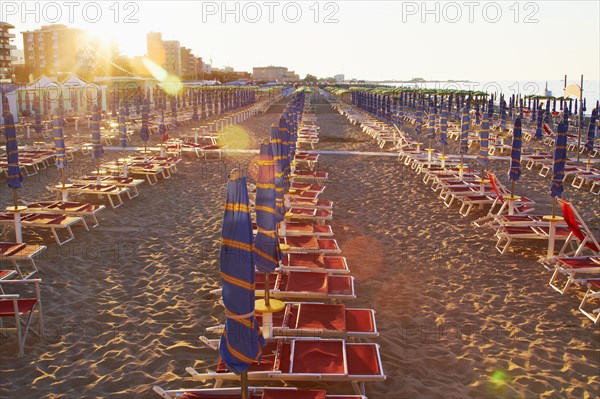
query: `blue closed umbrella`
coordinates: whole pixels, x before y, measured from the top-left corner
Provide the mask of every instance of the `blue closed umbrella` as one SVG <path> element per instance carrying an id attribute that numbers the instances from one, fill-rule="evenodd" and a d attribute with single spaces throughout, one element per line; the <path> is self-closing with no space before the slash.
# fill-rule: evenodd
<path id="1" fill-rule="evenodd" d="M 220 356 L 230 370 L 238 374 L 245 372 L 252 363 L 260 360 L 265 342 L 254 316 L 255 302 L 255 272 L 253 258 L 253 250 L 252 227 L 246 182 L 246 178 L 241 176 L 238 171 L 234 170 L 227 183 L 226 202 L 222 226 L 220 260 L 220 271 L 222 282 L 222 297 L 226 312 L 226 319 L 225 328 L 220 340 L 219 349 Z"/>
<path id="2" fill-rule="evenodd" d="M 127 129 L 125 119 L 125 110 L 123 106 L 121 106 L 119 110 L 118 120 L 119 132 L 119 141 L 120 147 L 124 150 L 127 146 Z"/>
<path id="3" fill-rule="evenodd" d="M 468 139 L 470 127 L 470 120 L 469 109 L 466 105 L 462 110 L 461 123 L 461 133 L 459 151 L 460 154 L 467 154 L 468 150 Z"/>
<path id="4" fill-rule="evenodd" d="M 3 119 L 4 133 L 6 141 L 6 153 L 8 166 L 7 171 L 8 176 L 7 181 L 9 188 L 14 189 L 22 188 L 23 177 L 19 165 L 18 143 L 17 142 L 16 131 L 14 123 L 14 118 L 10 110 L 6 97 L 3 94 L 2 98 L 3 106 Z M 15 208 L 17 205 L 16 200 L 15 202 Z M 15 201 L 16 199 L 16 190 L 15 193 Z"/>
<path id="5" fill-rule="evenodd" d="M 192 96 L 193 112 L 192 117 L 192 121 L 197 121 L 199 120 L 198 113 L 198 97 L 197 92 L 193 91 L 191 95 Z"/>
<path id="6" fill-rule="evenodd" d="M 417 136 L 417 141 L 420 145 L 420 138 L 422 131 L 422 122 L 423 112 L 420 106 L 417 109 L 416 114 L 416 118 L 415 127 L 414 131 Z"/>
<path id="7" fill-rule="evenodd" d="M 63 118 L 61 113 L 56 109 L 56 113 L 53 117 L 53 126 L 55 141 L 55 152 L 56 164 L 57 168 L 61 169 L 61 174 L 67 166 L 67 163 L 64 137 L 63 130 Z"/>
<path id="8" fill-rule="evenodd" d="M 594 149 L 594 145 L 595 133 L 597 128 L 598 112 L 599 112 L 598 108 L 593 108 L 588 129 L 587 142 L 586 140 L 585 148 L 587 151 L 591 153 Z"/>
<path id="9" fill-rule="evenodd" d="M 435 137 L 435 111 L 433 107 L 429 107 L 428 122 L 428 139 L 432 141 Z"/>
<path id="10" fill-rule="evenodd" d="M 42 115 L 39 97 L 34 92 L 33 109 L 35 115 L 34 126 L 35 131 L 38 136 L 41 136 L 42 134 L 43 127 L 42 122 Z"/>
<path id="11" fill-rule="evenodd" d="M 511 153 L 511 161 L 509 175 L 509 179 L 514 182 L 520 179 L 521 171 L 521 160 L 522 138 L 522 122 L 521 117 L 517 117 L 514 123 L 512 144 Z"/>
<path id="12" fill-rule="evenodd" d="M 146 98 L 143 101 L 141 113 L 141 119 L 140 138 L 144 142 L 145 147 L 149 139 L 149 129 L 148 125 L 149 121 L 149 102 Z"/>
<path id="13" fill-rule="evenodd" d="M 275 173 L 276 165 L 273 154 L 273 145 L 269 142 L 261 144 L 258 165 L 259 167 L 258 172 L 255 207 L 256 209 L 256 221 L 258 232 L 255 239 L 254 249 L 256 269 L 260 272 L 265 273 L 273 273 L 282 258 L 277 235 L 276 204 Z"/>
<path id="14" fill-rule="evenodd" d="M 284 203 L 285 187 L 284 181 L 285 161 L 286 156 L 283 141 L 281 136 L 281 132 L 278 126 L 274 125 L 271 128 L 270 140 L 272 144 L 273 148 L 274 161 L 276 162 L 275 176 L 276 194 L 276 209 L 277 213 L 276 216 L 278 222 L 283 221 L 286 211 Z"/>
<path id="15" fill-rule="evenodd" d="M 440 119 L 440 145 L 443 147 L 447 146 L 448 144 L 447 132 L 448 128 L 448 114 L 446 110 L 442 108 Z"/>
<path id="16" fill-rule="evenodd" d="M 101 117 L 98 106 L 94 105 L 92 109 L 92 120 L 91 124 L 92 136 L 92 156 L 94 159 L 98 159 L 102 157 L 104 153 L 103 147 L 101 143 L 101 138 L 100 125 Z"/>
<path id="17" fill-rule="evenodd" d="M 563 186 L 564 174 L 567 152 L 567 124 L 566 118 L 558 124 L 555 143 L 553 159 L 553 171 L 551 191 L 551 196 L 554 198 L 560 198 L 564 190 Z"/>
<path id="18" fill-rule="evenodd" d="M 489 161 L 489 147 L 490 119 L 490 115 L 489 111 L 484 113 L 484 115 L 479 133 L 480 137 L 480 150 L 477 158 L 477 162 L 483 167 L 481 168 L 487 169 Z"/>
<path id="19" fill-rule="evenodd" d="M 536 122 L 535 140 L 542 140 L 542 131 L 543 117 L 543 113 L 541 112 L 541 108 L 539 108 L 537 113 Z"/>

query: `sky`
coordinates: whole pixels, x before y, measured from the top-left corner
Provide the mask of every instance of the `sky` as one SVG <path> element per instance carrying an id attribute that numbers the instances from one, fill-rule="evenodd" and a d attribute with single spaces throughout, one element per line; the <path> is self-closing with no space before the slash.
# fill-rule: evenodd
<path id="1" fill-rule="evenodd" d="M 122 53 L 132 56 L 146 54 L 146 32 L 155 31 L 162 32 L 164 40 L 178 40 L 215 67 L 231 66 L 238 70 L 251 71 L 253 66 L 284 65 L 304 77 L 308 72 L 322 78 L 342 73 L 348 78 L 374 80 L 422 78 L 433 80 L 455 79 L 482 80 L 559 80 L 566 74 L 573 77 L 583 74 L 587 80 L 600 80 L 600 1 L 590 1 L 375 1 L 102 1 L 28 2 L 3 0 L 0 5 L 0 20 L 12 23 L 18 32 L 35 29 L 54 22 L 82 28 L 107 40 L 115 38 Z M 22 38 L 18 33 L 15 45 L 22 49 Z"/>

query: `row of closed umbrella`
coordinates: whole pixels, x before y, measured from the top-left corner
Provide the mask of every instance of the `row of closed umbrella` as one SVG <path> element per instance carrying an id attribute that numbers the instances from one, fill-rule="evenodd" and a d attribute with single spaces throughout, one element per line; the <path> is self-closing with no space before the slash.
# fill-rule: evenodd
<path id="1" fill-rule="evenodd" d="M 293 153 L 295 130 L 297 126 L 294 122 L 301 115 L 304 98 L 303 93 L 299 93 L 293 97 L 284 115 L 280 118 L 279 125 L 272 128 L 270 138 L 261 143 L 258 163 L 259 169 L 256 184 L 257 188 L 255 205 L 256 211 L 257 235 L 253 237 L 246 178 L 237 170 L 232 171 L 227 183 L 226 199 L 221 238 L 220 267 L 223 290 L 222 294 L 226 315 L 225 329 L 220 339 L 219 350 L 221 357 L 230 369 L 241 375 L 244 382 L 246 369 L 254 362 L 260 360 L 265 341 L 259 329 L 254 315 L 255 303 L 255 270 L 267 274 L 273 272 L 279 264 L 282 258 L 277 231 L 277 222 L 283 220 L 285 209 L 279 209 L 278 202 L 286 190 L 285 186 Z"/>

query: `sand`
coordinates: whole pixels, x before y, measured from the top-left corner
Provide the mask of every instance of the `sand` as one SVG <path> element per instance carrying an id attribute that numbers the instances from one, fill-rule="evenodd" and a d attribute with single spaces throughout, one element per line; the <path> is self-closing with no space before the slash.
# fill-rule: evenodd
<path id="1" fill-rule="evenodd" d="M 392 157 L 321 155 L 318 169 L 331 172 L 323 198 L 335 201 L 333 229 L 356 279 L 357 299 L 348 304 L 376 308 L 386 382 L 367 384 L 368 398 L 592 398 L 600 396 L 600 331 L 576 310 L 583 291 L 574 288 L 562 297 L 547 285 L 550 275 L 536 261 L 545 248 L 541 243 L 520 241 L 504 256 L 495 251 L 492 230 L 476 229 L 470 224 L 481 212 L 463 219 L 454 207 L 450 211 L 416 175 Z M 24 358 L 17 358 L 13 335 L 0 342 L 0 398 L 153 398 L 152 385 L 173 388 L 202 386 L 188 378 L 184 368 L 215 369 L 217 353 L 200 345 L 197 338 L 205 328 L 223 321 L 223 310 L 209 290 L 219 287 L 218 267 L 219 239 L 227 173 L 236 166 L 246 169 L 256 158 L 251 154 L 227 154 L 222 161 L 201 161 L 187 154 L 174 177 L 151 187 L 143 185 L 140 196 L 115 210 L 107 209 L 101 216 L 101 226 L 88 233 L 77 227 L 75 240 L 59 249 L 48 234 L 25 231 L 25 242 L 47 244 L 49 249 L 37 262 L 41 271 L 46 329 L 42 338 L 29 337 Z M 373 140 L 349 123 L 318 96 L 315 100 L 321 135 L 317 150 L 380 151 Z M 229 146 L 255 149 L 284 109 L 281 103 L 264 114 L 245 121 L 228 135 Z M 516 190 L 537 200 L 540 213 L 550 211 L 549 179 L 525 170 Z M 600 197 L 567 186 L 564 196 L 573 201 L 596 233 L 600 230 Z M 20 196 L 28 201 L 52 198 L 44 187 L 56 180 L 55 168 L 27 180 Z M 77 155 L 71 169 L 82 173 L 94 167 L 88 156 Z M 507 161 L 492 161 L 491 166 L 506 184 Z M 350 393 L 350 384 L 319 384 L 336 393 Z M 4 182 L 0 206 L 4 207 L 11 201 Z M 0 237 L 3 241 L 12 238 L 11 232 Z"/>

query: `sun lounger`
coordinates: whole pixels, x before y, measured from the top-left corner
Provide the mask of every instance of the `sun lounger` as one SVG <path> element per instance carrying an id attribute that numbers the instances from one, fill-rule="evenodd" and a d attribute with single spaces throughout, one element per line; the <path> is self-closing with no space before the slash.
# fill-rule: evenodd
<path id="1" fill-rule="evenodd" d="M 559 198 L 558 201 L 561 205 L 563 216 L 570 230 L 570 232 L 560 252 L 560 254 L 572 256 L 580 256 L 586 251 L 591 252 L 592 255 L 600 255 L 600 245 L 589 228 L 579 214 L 573 205 L 569 202 Z M 566 252 L 569 246 L 577 248 L 571 252 Z"/>
<path id="2" fill-rule="evenodd" d="M 330 395 L 321 390 L 301 390 L 294 388 L 287 387 L 283 388 L 265 388 L 249 387 L 249 395 L 248 399 L 368 399 L 363 395 Z M 197 389 L 165 390 L 155 385 L 154 391 L 164 399 L 242 399 L 241 388 L 236 388 Z"/>
<path id="3" fill-rule="evenodd" d="M 293 253 L 306 254 L 310 253 L 317 254 L 336 254 L 341 252 L 336 240 L 331 238 L 318 238 L 313 235 L 306 235 L 304 236 L 288 236 L 280 237 L 280 246 L 283 253 Z"/>
<path id="4" fill-rule="evenodd" d="M 71 186 L 64 189 L 69 193 L 91 195 L 96 195 L 100 198 L 105 195 L 113 209 L 122 205 L 123 203 L 122 195 L 128 192 L 130 188 L 104 184 L 98 185 L 94 183 L 92 184 L 72 184 Z M 60 193 L 63 188 L 59 187 L 49 187 L 48 189 L 52 191 L 58 191 Z"/>
<path id="5" fill-rule="evenodd" d="M 280 234 L 283 236 L 311 236 L 324 237 L 333 236 L 333 231 L 330 225 L 325 225 L 313 224 L 305 222 L 285 222 L 285 234 Z"/>
<path id="6" fill-rule="evenodd" d="M 34 292 L 22 293 L 4 294 L 0 295 L 0 320 L 5 321 L 14 320 L 15 325 L 14 329 L 18 339 L 18 357 L 24 356 L 24 348 L 27 336 L 29 331 L 36 332 L 31 330 L 33 317 L 37 315 L 38 321 L 38 328 L 37 335 L 41 335 L 43 331 L 43 324 L 42 305 L 40 289 L 41 280 L 37 279 L 31 279 L 27 280 L 0 280 L 0 285 L 3 293 L 10 287 L 16 290 L 22 290 L 33 285 Z M 10 330 L 1 324 L 1 330 Z"/>
<path id="7" fill-rule="evenodd" d="M 317 184 L 323 184 L 324 181 L 328 179 L 328 173 L 326 172 L 305 170 L 296 170 L 294 173 L 290 175 L 290 179 L 294 182 L 298 182 L 303 181 L 309 182 Z"/>
<path id="8" fill-rule="evenodd" d="M 591 280 L 600 280 L 600 256 L 595 257 L 558 257 L 554 259 L 554 271 L 550 280 L 549 285 L 563 295 L 573 282 L 578 285 L 584 284 Z M 567 282 L 560 284 L 561 277 L 565 277 Z"/>
<path id="9" fill-rule="evenodd" d="M 364 382 L 385 380 L 378 344 L 368 343 L 349 343 L 339 339 L 298 338 L 294 339 L 280 339 L 268 342 L 263 351 L 262 361 L 252 364 L 247 372 L 249 381 L 266 380 L 274 380 L 286 382 L 293 381 L 313 381 L 350 382 L 357 394 L 365 394 Z M 239 376 L 230 371 L 222 360 L 218 360 L 217 371 L 201 374 L 192 368 L 185 369 L 197 380 L 216 380 L 215 387 L 219 387 L 224 380 L 238 380 Z"/>
<path id="10" fill-rule="evenodd" d="M 27 279 L 37 273 L 38 269 L 35 263 L 34 257 L 42 252 L 46 249 L 46 246 L 40 245 L 30 245 L 22 243 L 4 242 L 0 242 L 0 260 L 8 260 L 14 265 L 15 271 L 21 279 Z M 21 268 L 19 263 L 24 261 L 25 261 L 31 264 L 31 270 L 24 272 Z M 4 278 L 10 277 L 9 273 L 4 273 Z"/>
<path id="11" fill-rule="evenodd" d="M 81 217 L 84 221 L 85 228 L 89 231 L 89 226 L 85 219 L 87 217 L 91 218 L 93 224 L 90 226 L 93 228 L 99 226 L 99 222 L 97 218 L 97 214 L 106 208 L 104 205 L 97 205 L 85 203 L 75 202 L 51 201 L 39 201 L 41 202 L 29 203 L 27 205 L 27 210 L 31 212 L 40 213 L 57 213 L 72 216 Z"/>
<path id="12" fill-rule="evenodd" d="M 324 209 L 329 210 L 333 209 L 333 201 L 325 200 L 321 200 L 305 198 L 297 198 L 295 197 L 290 199 L 290 206 L 294 208 L 305 209 Z"/>
<path id="13" fill-rule="evenodd" d="M 596 301 L 600 300 L 600 281 L 589 281 L 588 284 L 588 289 L 584 296 L 580 305 L 579 306 L 579 310 L 595 324 L 597 323 L 600 318 L 600 306 L 596 305 L 597 307 L 591 309 L 587 309 L 587 305 L 595 299 Z"/>
<path id="14" fill-rule="evenodd" d="M 506 252 L 514 239 L 536 239 L 549 240 L 549 226 L 547 225 L 541 226 L 533 225 L 507 226 L 501 226 L 497 228 L 495 235 L 497 239 L 496 249 L 502 254 Z M 571 232 L 568 227 L 558 226 L 556 228 L 556 240 L 567 240 Z"/>
<path id="15" fill-rule="evenodd" d="M 294 208 L 290 208 L 285 215 L 285 219 L 288 221 L 296 221 L 300 220 L 303 221 L 310 220 L 315 221 L 319 224 L 324 224 L 328 220 L 332 220 L 333 216 L 333 211 L 325 209 L 316 209 Z"/>
<path id="16" fill-rule="evenodd" d="M 323 300 L 327 299 L 335 301 L 338 300 L 355 299 L 354 282 L 354 277 L 345 275 L 331 275 L 325 272 L 307 271 L 292 271 L 284 273 L 277 273 L 275 278 L 270 278 L 271 297 L 282 299 L 316 299 Z M 265 292 L 265 275 L 257 272 L 255 285 L 256 289 L 256 296 L 263 297 Z"/>
<path id="17" fill-rule="evenodd" d="M 145 182 L 143 179 L 136 179 L 127 177 L 111 176 L 100 176 L 100 180 L 101 184 L 118 186 L 119 187 L 124 187 L 128 188 L 127 195 L 131 200 L 139 195 L 139 191 L 138 187 Z M 73 180 L 73 183 L 80 184 L 92 184 L 98 181 L 98 176 L 84 176 Z"/>
<path id="18" fill-rule="evenodd" d="M 324 191 L 325 187 L 326 186 L 307 183 L 297 182 L 292 182 L 290 186 L 290 191 L 295 190 L 293 191 L 312 192 L 316 192 L 321 193 Z"/>
<path id="19" fill-rule="evenodd" d="M 341 256 L 334 256 L 318 254 L 292 254 L 286 254 L 283 258 L 281 268 L 286 271 L 312 271 L 323 272 L 331 274 L 349 274 L 350 272 L 345 258 Z"/>
<path id="20" fill-rule="evenodd" d="M 72 231 L 72 225 L 81 224 L 85 227 L 86 225 L 84 220 L 80 217 L 69 216 L 53 213 L 21 213 L 21 223 L 23 228 L 29 228 L 50 229 L 58 245 L 60 246 L 74 239 L 74 235 Z M 4 229 L 14 225 L 14 215 L 11 213 L 2 213 L 0 216 L 0 224 L 4 225 Z M 68 234 L 68 237 L 61 241 L 57 232 L 59 230 L 65 229 Z"/>

